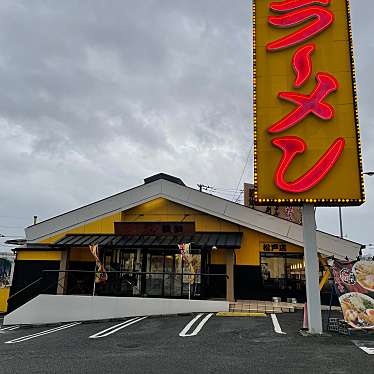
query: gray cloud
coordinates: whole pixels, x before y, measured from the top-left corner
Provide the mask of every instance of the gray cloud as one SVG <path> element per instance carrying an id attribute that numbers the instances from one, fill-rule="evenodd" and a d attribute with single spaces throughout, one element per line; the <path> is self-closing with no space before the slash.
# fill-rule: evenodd
<path id="1" fill-rule="evenodd" d="M 0 233 L 13 234 L 22 233 L 21 227 L 31 223 L 33 214 L 46 218 L 141 183 L 143 178 L 160 171 L 180 176 L 187 184 L 194 186 L 199 183 L 236 188 L 251 144 L 250 121 L 250 40 L 251 5 L 246 1 L 205 0 L 201 1 L 174 0 L 110 1 L 23 1 L 3 0 L 0 5 L 0 158 L 1 186 Z M 373 116 L 371 102 L 373 42 L 368 8 L 374 10 L 371 0 L 352 2 L 365 163 L 366 168 L 374 167 L 374 155 L 369 146 L 374 136 L 371 124 Z M 345 209 L 344 214 L 346 231 L 352 239 L 367 242 L 372 240 L 369 221 L 374 212 L 374 203 L 370 200 L 374 179 L 368 181 L 368 202 L 363 208 Z M 319 214 L 319 227 L 337 233 L 336 210 L 324 209 Z M 248 166 L 243 179 L 251 182 L 252 172 Z M 365 223 L 357 222 L 365 216 Z"/>

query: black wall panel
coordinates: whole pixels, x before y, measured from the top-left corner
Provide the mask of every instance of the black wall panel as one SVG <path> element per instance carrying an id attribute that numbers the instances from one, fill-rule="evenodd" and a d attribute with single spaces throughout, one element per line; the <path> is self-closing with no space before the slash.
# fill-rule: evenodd
<path id="1" fill-rule="evenodd" d="M 222 298 L 226 299 L 226 278 L 223 276 L 209 276 L 207 282 L 207 289 L 208 297 L 213 298 Z M 226 265 L 209 265 L 209 273 L 212 274 L 226 274 Z"/>
<path id="2" fill-rule="evenodd" d="M 13 310 L 22 305 L 34 297 L 41 293 L 51 294 L 55 294 L 57 289 L 58 272 L 46 273 L 42 270 L 58 270 L 60 266 L 60 261 L 28 260 L 16 260 L 12 285 L 10 291 L 10 299 L 8 303 L 8 311 Z M 22 290 L 40 278 L 41 276 L 42 279 L 23 291 Z M 19 293 L 15 295 L 18 291 Z"/>
<path id="3" fill-rule="evenodd" d="M 239 265 L 234 265 L 234 287 L 235 299 L 252 299 L 261 295 L 263 287 L 262 288 L 261 270 L 261 266 Z"/>

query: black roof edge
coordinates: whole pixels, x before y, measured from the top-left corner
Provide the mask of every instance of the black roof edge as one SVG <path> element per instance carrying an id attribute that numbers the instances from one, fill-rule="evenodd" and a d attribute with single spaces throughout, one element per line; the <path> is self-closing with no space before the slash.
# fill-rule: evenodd
<path id="1" fill-rule="evenodd" d="M 185 186 L 184 182 L 179 178 L 165 173 L 159 173 L 152 176 L 148 177 L 144 179 L 144 184 L 147 184 L 161 179 L 166 180 L 179 185 Z"/>

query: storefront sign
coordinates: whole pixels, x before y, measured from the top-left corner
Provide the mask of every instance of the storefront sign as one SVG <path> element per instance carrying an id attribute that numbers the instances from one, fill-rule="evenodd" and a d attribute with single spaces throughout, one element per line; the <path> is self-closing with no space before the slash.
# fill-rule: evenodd
<path id="1" fill-rule="evenodd" d="M 261 249 L 261 251 L 266 252 L 285 252 L 287 251 L 287 247 L 286 243 L 268 243 L 262 242 L 260 243 Z"/>
<path id="2" fill-rule="evenodd" d="M 254 66 L 254 140 L 255 198 L 258 205 L 300 205 L 307 203 L 323 206 L 330 205 L 361 205 L 364 198 L 354 65 L 353 58 L 349 0 L 254 0 L 253 62 Z"/>
<path id="3" fill-rule="evenodd" d="M 337 292 L 344 316 L 345 321 L 350 325 L 356 328 L 374 329 L 374 261 L 368 261 L 364 260 L 351 262 L 347 261 L 341 261 L 335 260 L 331 269 L 334 279 L 336 292 Z"/>

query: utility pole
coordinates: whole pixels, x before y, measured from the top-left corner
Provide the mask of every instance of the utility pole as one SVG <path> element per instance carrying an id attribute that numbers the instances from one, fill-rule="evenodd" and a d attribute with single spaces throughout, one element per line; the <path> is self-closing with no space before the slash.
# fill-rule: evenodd
<path id="1" fill-rule="evenodd" d="M 343 207 L 339 206 L 339 221 L 340 233 L 340 237 L 343 238 L 343 230 L 342 215 L 342 208 Z"/>
<path id="2" fill-rule="evenodd" d="M 199 186 L 199 191 L 202 192 L 203 190 L 208 191 L 206 190 L 211 189 L 214 187 L 207 185 L 201 184 L 197 184 L 198 188 Z"/>

